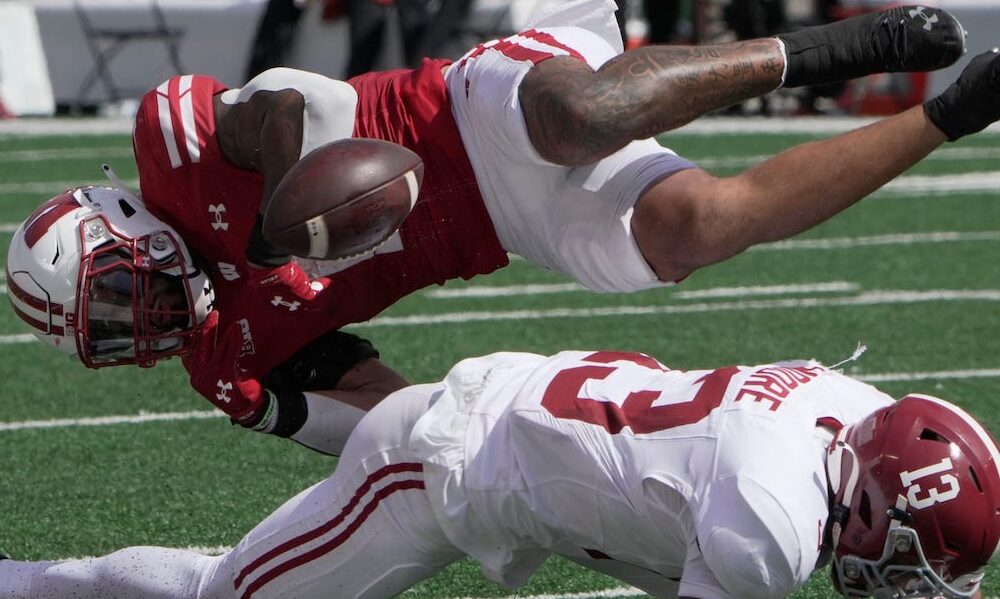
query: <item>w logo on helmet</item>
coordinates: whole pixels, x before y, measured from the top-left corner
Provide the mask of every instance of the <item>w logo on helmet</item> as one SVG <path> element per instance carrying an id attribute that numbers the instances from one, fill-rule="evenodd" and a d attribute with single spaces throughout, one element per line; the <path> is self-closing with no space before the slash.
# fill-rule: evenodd
<path id="1" fill-rule="evenodd" d="M 71 191 L 67 191 L 40 205 L 24 223 L 24 239 L 28 248 L 32 248 L 38 241 L 60 217 L 81 207 L 80 203 L 74 198 Z"/>

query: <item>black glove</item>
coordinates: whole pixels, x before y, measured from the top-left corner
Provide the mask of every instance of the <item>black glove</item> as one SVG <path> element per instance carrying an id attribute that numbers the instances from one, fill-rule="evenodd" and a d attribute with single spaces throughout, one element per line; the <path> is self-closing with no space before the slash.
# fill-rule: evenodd
<path id="1" fill-rule="evenodd" d="M 929 118 L 952 142 L 968 134 L 979 132 L 1000 118 L 1000 50 L 995 48 L 973 58 L 954 83 L 938 96 L 924 103 L 924 109 Z"/>
<path id="2" fill-rule="evenodd" d="M 269 389 L 277 393 L 328 390 L 336 388 L 342 376 L 349 370 L 364 359 L 379 357 L 379 353 L 368 340 L 342 331 L 332 331 L 318 338 L 300 350 L 265 376 L 262 382 Z"/>
<path id="3" fill-rule="evenodd" d="M 273 268 L 284 265 L 291 260 L 291 256 L 275 248 L 269 243 L 265 239 L 262 232 L 262 216 L 258 214 L 255 224 L 251 232 L 246 253 L 246 258 L 251 264 L 264 267 L 269 267 Z"/>

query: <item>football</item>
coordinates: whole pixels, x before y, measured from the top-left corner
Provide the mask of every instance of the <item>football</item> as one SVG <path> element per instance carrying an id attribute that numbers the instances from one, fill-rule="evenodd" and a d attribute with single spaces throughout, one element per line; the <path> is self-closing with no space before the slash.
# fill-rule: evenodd
<path id="1" fill-rule="evenodd" d="M 296 163 L 281 180 L 263 217 L 262 230 L 265 239 L 276 248 L 295 256 L 323 259 L 340 259 L 358 255 L 377 247 L 398 230 L 416 202 L 423 174 L 423 162 L 417 154 L 398 144 L 375 139 L 351 138 L 332 142 L 316 148 Z"/>

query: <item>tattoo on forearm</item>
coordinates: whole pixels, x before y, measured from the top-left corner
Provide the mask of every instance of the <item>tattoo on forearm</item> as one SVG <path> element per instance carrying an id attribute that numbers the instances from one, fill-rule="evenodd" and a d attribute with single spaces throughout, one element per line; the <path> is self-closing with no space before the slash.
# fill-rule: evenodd
<path id="1" fill-rule="evenodd" d="M 569 161 L 583 163 L 598 159 L 634 140 L 652 136 L 681 126 L 704 114 L 771 91 L 779 85 L 784 60 L 774 40 L 763 39 L 713 46 L 648 46 L 619 55 L 594 72 L 581 62 L 570 59 L 546 61 L 535 67 L 522 82 L 520 96 L 532 141 L 542 155 L 566 157 Z"/>

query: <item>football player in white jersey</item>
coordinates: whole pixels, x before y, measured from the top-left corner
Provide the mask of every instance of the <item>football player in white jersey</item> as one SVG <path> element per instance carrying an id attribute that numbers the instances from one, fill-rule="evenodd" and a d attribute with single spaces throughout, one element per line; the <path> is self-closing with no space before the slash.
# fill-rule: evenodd
<path id="1" fill-rule="evenodd" d="M 674 370 L 640 353 L 567 351 L 552 356 L 504 352 L 459 362 L 440 383 L 411 386 L 390 395 L 364 418 L 354 432 L 333 475 L 289 500 L 222 556 L 210 557 L 173 549 L 135 547 L 98 558 L 57 562 L 0 561 L 0 598 L 165 599 L 392 597 L 465 555 L 477 561 L 488 578 L 512 587 L 520 586 L 549 555 L 556 554 L 622 580 L 656 596 L 713 599 L 786 597 L 831 559 L 836 587 L 846 596 L 976 598 L 984 567 L 1000 547 L 1000 457 L 996 443 L 978 422 L 953 404 L 926 395 L 909 395 L 899 400 L 810 360 L 690 371 Z"/>

